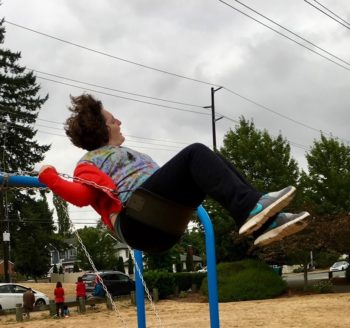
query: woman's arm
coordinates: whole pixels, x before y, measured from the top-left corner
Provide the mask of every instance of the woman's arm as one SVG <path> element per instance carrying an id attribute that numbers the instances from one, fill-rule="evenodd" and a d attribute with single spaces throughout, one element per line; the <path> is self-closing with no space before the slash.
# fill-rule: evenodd
<path id="1" fill-rule="evenodd" d="M 49 187 L 53 192 L 61 197 L 68 202 L 80 207 L 84 206 L 91 205 L 98 195 L 98 190 L 90 186 L 81 183 L 68 181 L 60 177 L 54 167 L 45 165 L 47 166 L 43 166 L 39 172 L 39 181 L 43 183 Z"/>

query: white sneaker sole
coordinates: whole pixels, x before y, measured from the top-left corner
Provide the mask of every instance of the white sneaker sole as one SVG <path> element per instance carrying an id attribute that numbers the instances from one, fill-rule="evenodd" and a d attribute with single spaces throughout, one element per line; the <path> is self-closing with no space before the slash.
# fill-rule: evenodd
<path id="1" fill-rule="evenodd" d="M 239 231 L 239 234 L 244 235 L 249 235 L 260 228 L 269 218 L 273 216 L 279 212 L 289 204 L 293 199 L 296 193 L 296 188 L 292 186 L 292 188 L 289 192 L 272 204 L 256 215 L 242 226 Z"/>
<path id="2" fill-rule="evenodd" d="M 259 247 L 268 245 L 272 243 L 283 239 L 283 238 L 296 233 L 304 229 L 308 224 L 307 222 L 303 220 L 310 215 L 307 211 L 304 213 L 305 214 L 296 219 L 269 231 L 269 232 L 265 233 L 260 236 L 254 241 L 254 245 Z"/>

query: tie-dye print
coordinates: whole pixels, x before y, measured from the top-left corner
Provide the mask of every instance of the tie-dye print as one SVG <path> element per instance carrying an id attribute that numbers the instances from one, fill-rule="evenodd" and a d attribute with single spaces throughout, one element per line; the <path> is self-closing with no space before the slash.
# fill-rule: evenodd
<path id="1" fill-rule="evenodd" d="M 130 195 L 130 190 L 134 190 L 139 186 L 160 167 L 148 155 L 135 151 L 126 147 L 108 145 L 86 153 L 78 162 L 79 164 L 86 162 L 94 164 L 97 167 L 112 178 L 118 189 L 120 199 L 124 204 Z"/>

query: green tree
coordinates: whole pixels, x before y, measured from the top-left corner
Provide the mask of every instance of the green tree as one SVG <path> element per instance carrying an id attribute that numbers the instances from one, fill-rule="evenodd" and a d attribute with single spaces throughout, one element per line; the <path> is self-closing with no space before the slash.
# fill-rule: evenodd
<path id="1" fill-rule="evenodd" d="M 58 273 L 58 269 L 56 264 L 54 264 L 52 273 Z"/>
<path id="2" fill-rule="evenodd" d="M 117 270 L 122 272 L 125 273 L 125 269 L 124 264 L 123 257 L 119 256 L 121 257 L 118 257 L 117 266 Z"/>
<path id="3" fill-rule="evenodd" d="M 68 205 L 66 201 L 54 194 L 53 197 L 53 203 L 55 207 L 57 215 L 58 221 L 58 234 L 63 237 L 67 237 L 71 236 L 71 231 L 70 220 L 68 210 Z"/>
<path id="4" fill-rule="evenodd" d="M 49 150 L 50 145 L 40 145 L 35 139 L 37 131 L 34 126 L 41 107 L 47 100 L 48 96 L 42 97 L 39 95 L 40 87 L 33 72 L 26 71 L 26 68 L 19 63 L 21 56 L 20 52 L 13 52 L 9 49 L 3 47 L 5 35 L 4 20 L 0 20 L 0 133 L 0 170 L 5 172 L 32 171 L 35 164 L 43 160 L 45 152 Z M 28 202 L 27 198 L 34 193 L 13 191 L 9 190 L 7 194 L 9 205 L 7 209 L 12 222 L 12 226 L 10 226 L 10 233 L 17 231 L 15 226 L 20 218 L 21 208 Z M 15 240 L 16 233 L 11 238 L 11 247 L 13 252 L 20 254 L 14 247 L 20 247 L 20 243 Z M 4 247 L 2 256 L 8 253 Z M 45 248 L 41 250 L 34 250 L 40 252 L 44 252 Z M 1 230 L 6 230 L 2 223 Z M 0 222 L 3 223 L 3 217 L 0 217 Z M 1 207 L 3 203 L 0 199 Z M 6 243 L 2 244 L 6 247 Z"/>
<path id="5" fill-rule="evenodd" d="M 131 256 L 129 256 L 128 261 L 128 274 L 131 275 L 134 273 L 134 264 Z"/>
<path id="6" fill-rule="evenodd" d="M 28 71 L 18 63 L 21 57 L 20 52 L 13 52 L 0 46 L 0 126 L 7 128 L 3 132 L 2 139 L 6 138 L 7 142 L 5 148 L 3 143 L 0 143 L 2 158 L 5 158 L 6 166 L 3 162 L 1 166 L 11 171 L 29 171 L 33 170 L 35 164 L 43 160 L 44 153 L 49 150 L 50 145 L 39 145 L 35 138 L 37 131 L 34 127 L 40 108 L 47 101 L 48 95 L 42 98 L 39 94 L 40 88 L 32 71 Z M 5 31 L 3 24 L 3 18 L 0 22 L 0 45 L 4 43 Z"/>
<path id="7" fill-rule="evenodd" d="M 25 203 L 21 207 L 20 217 L 17 224 L 13 246 L 13 254 L 16 270 L 18 272 L 22 274 L 36 279 L 48 273 L 50 266 L 50 257 L 48 249 L 48 246 L 54 238 L 53 234 L 54 230 L 52 215 L 52 213 L 49 209 L 46 199 L 34 200 L 27 198 Z"/>
<path id="8" fill-rule="evenodd" d="M 173 265 L 175 262 L 176 256 L 180 253 L 181 247 L 177 244 L 168 251 L 161 254 L 153 254 L 145 253 L 144 255 L 144 259 L 146 264 L 147 270 L 161 270 L 169 272 L 173 272 Z"/>
<path id="9" fill-rule="evenodd" d="M 100 270 L 105 270 L 112 269 L 116 268 L 117 262 L 117 258 L 116 253 L 114 250 L 114 246 L 115 242 L 108 236 L 109 232 L 99 224 L 96 228 L 92 227 L 84 227 L 83 229 L 79 229 L 78 232 L 82 240 L 96 267 Z M 81 268 L 85 270 L 90 270 L 92 269 L 87 257 L 80 244 L 78 246 L 77 258 L 80 262 Z"/>
<path id="10" fill-rule="evenodd" d="M 289 144 L 282 136 L 272 137 L 265 131 L 258 130 L 253 123 L 241 117 L 234 130 L 231 129 L 225 136 L 223 142 L 223 146 L 220 150 L 221 154 L 240 171 L 243 176 L 258 190 L 264 192 L 278 190 L 288 185 L 297 185 L 299 177 L 299 170 L 296 161 L 291 157 Z M 251 246 L 251 241 L 237 234 L 238 228 L 234 220 L 227 211 L 214 201 L 209 198 L 205 200 L 204 205 L 208 212 L 212 220 L 215 232 L 217 259 L 218 262 L 227 261 L 236 261 L 245 258 L 249 253 L 249 256 L 256 256 L 250 252 Z"/>
<path id="11" fill-rule="evenodd" d="M 74 272 L 79 272 L 80 270 L 79 271 L 79 266 L 77 262 L 74 262 L 73 271 Z"/>
<path id="12" fill-rule="evenodd" d="M 225 136 L 223 142 L 223 146 L 219 152 L 234 165 L 248 180 L 251 184 L 261 191 L 269 191 L 278 190 L 288 185 L 296 185 L 299 175 L 299 171 L 297 163 L 291 156 L 289 143 L 280 134 L 276 137 L 271 137 L 267 131 L 260 131 L 256 129 L 254 123 L 247 120 L 242 116 L 234 131 L 230 130 Z"/>
<path id="13" fill-rule="evenodd" d="M 350 147 L 345 145 L 333 137 L 327 138 L 322 134 L 320 141 L 315 141 L 313 146 L 306 156 L 308 164 L 308 174 L 303 171 L 302 182 L 304 189 L 304 194 L 306 201 L 313 209 L 316 214 L 348 214 L 350 210 Z"/>

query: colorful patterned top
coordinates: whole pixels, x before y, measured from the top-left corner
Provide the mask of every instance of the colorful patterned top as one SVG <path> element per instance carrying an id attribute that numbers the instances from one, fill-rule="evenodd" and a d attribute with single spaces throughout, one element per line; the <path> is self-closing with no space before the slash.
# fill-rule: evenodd
<path id="1" fill-rule="evenodd" d="M 130 195 L 130 191 L 134 190 L 138 187 L 159 168 L 158 164 L 153 161 L 151 157 L 145 154 L 138 152 L 126 147 L 107 145 L 87 153 L 79 160 L 78 164 L 83 163 L 91 163 L 93 164 L 109 176 L 110 176 L 116 185 L 118 190 L 120 200 L 124 203 L 126 202 Z"/>

